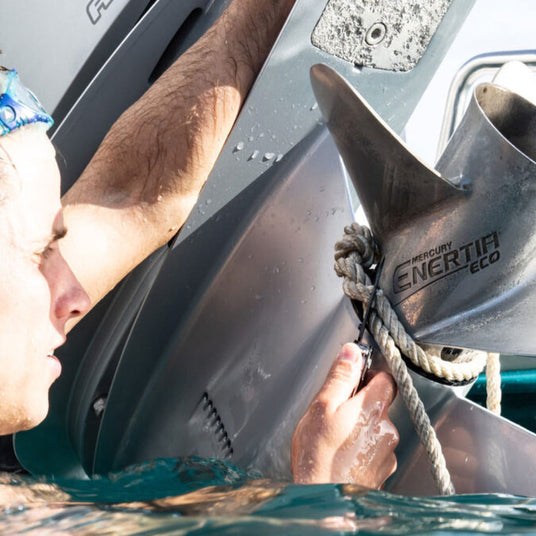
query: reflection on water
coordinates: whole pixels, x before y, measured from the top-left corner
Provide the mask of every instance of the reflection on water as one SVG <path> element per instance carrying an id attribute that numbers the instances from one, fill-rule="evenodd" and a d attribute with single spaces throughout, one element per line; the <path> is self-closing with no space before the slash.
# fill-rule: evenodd
<path id="1" fill-rule="evenodd" d="M 180 461 L 163 460 L 138 466 L 106 478 L 84 481 L 49 481 L 7 476 L 0 478 L 0 487 L 4 509 L 0 521 L 0 534 L 60 535 L 65 534 L 90 535 L 204 535 L 208 534 L 261 536 L 267 534 L 302 535 L 331 534 L 445 534 L 464 533 L 489 534 L 536 533 L 536 499 L 491 495 L 475 495 L 450 498 L 426 498 L 404 497 L 347 485 L 299 486 L 256 478 L 222 462 L 189 459 Z"/>

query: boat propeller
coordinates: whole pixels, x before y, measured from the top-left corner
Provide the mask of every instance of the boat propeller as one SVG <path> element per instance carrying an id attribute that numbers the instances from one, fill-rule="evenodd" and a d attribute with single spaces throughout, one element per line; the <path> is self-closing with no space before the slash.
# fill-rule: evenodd
<path id="1" fill-rule="evenodd" d="M 348 83 L 331 68 L 320 64 L 311 69 L 312 83 L 317 101 L 351 178 L 385 262 L 380 284 L 410 334 L 419 341 L 439 345 L 527 355 L 536 354 L 536 332 L 533 328 L 536 307 L 536 107 L 515 92 L 495 84 L 482 84 L 475 89 L 466 113 L 434 169 L 421 162 Z"/>

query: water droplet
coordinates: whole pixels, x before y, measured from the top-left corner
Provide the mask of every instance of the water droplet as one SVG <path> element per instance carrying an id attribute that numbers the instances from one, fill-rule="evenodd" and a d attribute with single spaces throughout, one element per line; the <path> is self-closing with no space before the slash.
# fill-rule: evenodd
<path id="1" fill-rule="evenodd" d="M 158 195 L 157 197 L 157 201 L 159 202 L 162 201 L 163 197 L 162 195 Z"/>
<path id="2" fill-rule="evenodd" d="M 267 161 L 272 160 L 275 156 L 275 154 L 271 152 L 266 152 L 263 157 L 263 161 Z"/>
<path id="3" fill-rule="evenodd" d="M 244 149 L 245 145 L 245 143 L 241 141 L 242 142 L 237 143 L 237 144 L 234 149 L 235 152 L 242 151 Z"/>
<path id="4" fill-rule="evenodd" d="M 304 259 L 300 257 L 299 259 L 298 257 L 298 263 L 303 263 L 304 261 Z"/>
<path id="5" fill-rule="evenodd" d="M 258 136 L 258 138 L 264 138 L 265 135 L 262 131 Z"/>
<path id="6" fill-rule="evenodd" d="M 301 300 L 301 304 L 307 304 L 308 302 L 308 300 Z"/>
<path id="7" fill-rule="evenodd" d="M 279 153 L 276 158 L 275 161 L 276 162 L 277 162 L 281 161 L 284 155 L 281 153 Z"/>
<path id="8" fill-rule="evenodd" d="M 317 109 L 318 109 L 318 103 L 316 102 L 311 106 L 310 110 L 313 111 Z"/>
<path id="9" fill-rule="evenodd" d="M 331 214 L 334 215 L 336 214 L 337 210 L 338 209 L 334 208 L 331 210 Z"/>
<path id="10" fill-rule="evenodd" d="M 273 273 L 280 273 L 280 269 L 277 265 L 275 268 L 274 266 Z"/>
<path id="11" fill-rule="evenodd" d="M 207 206 L 208 205 L 212 204 L 212 200 L 211 199 L 207 199 L 205 202 Z"/>
<path id="12" fill-rule="evenodd" d="M 316 286 L 312 285 L 314 286 L 311 286 L 311 291 L 315 291 L 316 290 Z"/>
<path id="13" fill-rule="evenodd" d="M 254 138 L 253 136 L 248 136 L 248 141 L 251 142 L 255 139 Z"/>
<path id="14" fill-rule="evenodd" d="M 306 213 L 309 217 L 312 213 L 312 211 L 311 210 L 307 210 L 307 213 Z"/>
<path id="15" fill-rule="evenodd" d="M 259 154 L 259 152 L 258 150 L 254 150 L 252 154 L 250 156 L 248 160 L 253 160 L 257 158 Z"/>
<path id="16" fill-rule="evenodd" d="M 271 140 L 275 140 L 277 138 L 276 134 L 272 134 L 271 138 L 273 139 Z"/>
<path id="17" fill-rule="evenodd" d="M 256 294 L 255 297 L 256 300 L 259 301 L 263 300 L 263 295 L 259 294 Z"/>

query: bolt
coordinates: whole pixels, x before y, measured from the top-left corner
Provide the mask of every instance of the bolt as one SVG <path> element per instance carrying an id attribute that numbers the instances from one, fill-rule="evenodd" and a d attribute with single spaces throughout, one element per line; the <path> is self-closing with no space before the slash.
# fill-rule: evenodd
<path id="1" fill-rule="evenodd" d="M 366 43 L 371 46 L 375 46 L 381 43 L 384 39 L 387 33 L 387 29 L 385 25 L 381 22 L 374 23 L 367 31 L 365 38 Z"/>

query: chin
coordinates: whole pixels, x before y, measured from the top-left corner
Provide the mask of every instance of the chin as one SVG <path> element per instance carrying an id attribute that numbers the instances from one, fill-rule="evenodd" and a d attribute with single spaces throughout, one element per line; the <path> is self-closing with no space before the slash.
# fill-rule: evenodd
<path id="1" fill-rule="evenodd" d="M 49 408 L 48 399 L 48 394 L 47 392 L 46 400 L 32 406 L 28 412 L 27 417 L 24 421 L 23 425 L 24 427 L 18 431 L 28 430 L 37 426 L 44 421 L 47 416 Z"/>
<path id="2" fill-rule="evenodd" d="M 48 413 L 48 392 L 45 399 L 36 400 L 36 396 L 32 397 L 32 400 L 20 405 L 12 411 L 4 412 L 0 417 L 0 435 L 5 435 L 29 430 L 39 425 L 46 417 Z"/>

